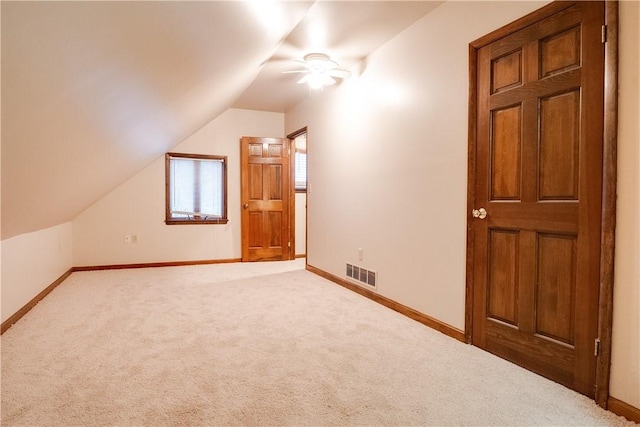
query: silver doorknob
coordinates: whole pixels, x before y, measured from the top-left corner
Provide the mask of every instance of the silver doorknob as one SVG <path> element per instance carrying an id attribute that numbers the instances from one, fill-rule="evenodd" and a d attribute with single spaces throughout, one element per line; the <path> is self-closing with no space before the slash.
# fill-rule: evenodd
<path id="1" fill-rule="evenodd" d="M 474 209 L 472 210 L 472 214 L 474 218 L 485 219 L 487 215 L 487 211 L 483 208 L 479 208 L 481 209 Z"/>
<path id="2" fill-rule="evenodd" d="M 249 207 L 249 204 L 247 203 L 243 205 L 243 208 L 246 209 Z"/>

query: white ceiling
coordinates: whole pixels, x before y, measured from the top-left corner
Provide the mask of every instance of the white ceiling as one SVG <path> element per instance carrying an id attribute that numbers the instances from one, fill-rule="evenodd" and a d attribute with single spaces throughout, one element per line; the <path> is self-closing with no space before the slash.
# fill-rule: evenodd
<path id="1" fill-rule="evenodd" d="M 234 103 L 233 107 L 259 110 L 284 112 L 310 95 L 308 85 L 297 85 L 296 82 L 301 78 L 301 74 L 282 74 L 282 72 L 301 68 L 293 59 L 301 60 L 305 54 L 316 52 L 326 53 L 343 68 L 350 69 L 376 49 L 440 4 L 434 1 L 318 1 L 308 11 L 304 18 L 293 30 L 271 58 L 267 61 L 254 81 Z"/>
<path id="2" fill-rule="evenodd" d="M 230 107 L 283 112 L 309 95 L 307 87 L 295 84 L 300 75 L 280 73 L 297 67 L 293 60 L 313 51 L 328 53 L 344 67 L 350 67 L 441 3 L 429 1 L 254 1 L 146 2 L 9 2 L 1 1 L 2 147 L 2 239 L 66 222 Z"/>

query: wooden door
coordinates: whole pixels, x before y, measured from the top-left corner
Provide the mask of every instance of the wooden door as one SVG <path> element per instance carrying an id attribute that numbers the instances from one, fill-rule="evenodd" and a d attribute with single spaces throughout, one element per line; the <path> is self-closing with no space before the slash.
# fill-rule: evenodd
<path id="1" fill-rule="evenodd" d="M 279 260 L 291 260 L 290 215 L 290 204 L 292 192 L 289 143 L 289 139 L 245 137 L 241 138 L 242 233 L 242 261 Z"/>
<path id="2" fill-rule="evenodd" d="M 476 211 L 470 216 L 471 292 L 471 339 L 474 344 L 593 398 L 595 390 L 601 219 L 603 123 L 604 52 L 602 33 L 604 6 L 602 1 L 552 4 L 556 10 L 563 9 L 520 28 L 512 25 L 510 34 L 478 48 L 476 67 L 476 128 L 471 140 L 470 204 Z"/>

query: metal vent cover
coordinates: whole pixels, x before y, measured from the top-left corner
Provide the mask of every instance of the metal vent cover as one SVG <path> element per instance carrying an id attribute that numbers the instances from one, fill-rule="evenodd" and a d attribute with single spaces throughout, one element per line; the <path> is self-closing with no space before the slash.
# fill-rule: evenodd
<path id="1" fill-rule="evenodd" d="M 377 286 L 377 272 L 370 270 L 348 263 L 346 265 L 346 276 L 360 283 L 376 288 Z"/>

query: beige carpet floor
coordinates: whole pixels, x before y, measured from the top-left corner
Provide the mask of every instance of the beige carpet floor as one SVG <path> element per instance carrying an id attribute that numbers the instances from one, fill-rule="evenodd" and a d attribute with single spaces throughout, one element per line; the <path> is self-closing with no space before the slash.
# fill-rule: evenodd
<path id="1" fill-rule="evenodd" d="M 633 424 L 598 407 L 592 400 L 478 349 L 452 339 L 306 271 L 300 262 L 216 265 L 73 273 L 68 279 L 1 337 L 2 426 L 144 426 L 184 425 L 199 426 L 228 425 L 263 426 L 290 425 L 336 426 L 491 425 L 623 426 Z"/>

